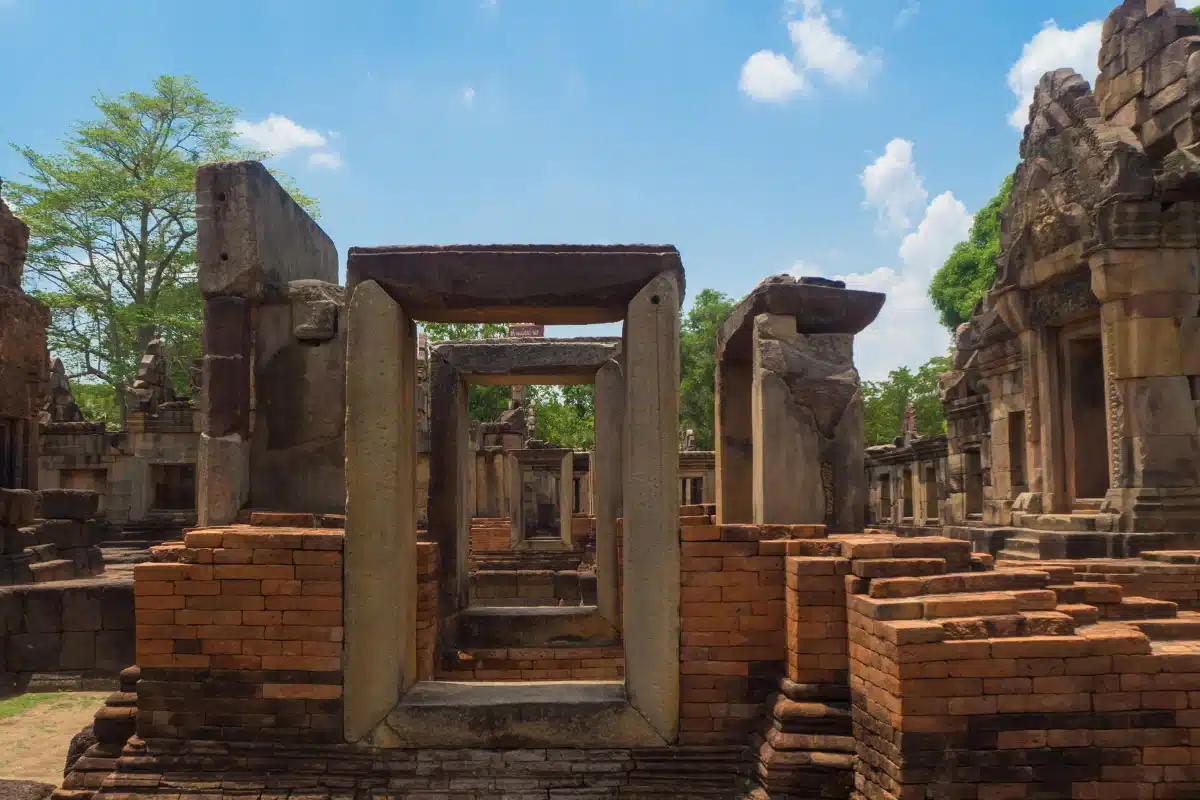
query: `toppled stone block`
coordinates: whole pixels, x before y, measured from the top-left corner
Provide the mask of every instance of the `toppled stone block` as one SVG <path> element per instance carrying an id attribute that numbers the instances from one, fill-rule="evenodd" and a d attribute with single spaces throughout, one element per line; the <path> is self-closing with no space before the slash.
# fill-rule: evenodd
<path id="1" fill-rule="evenodd" d="M 86 521 L 95 516 L 99 506 L 99 494 L 93 491 L 70 489 L 47 489 L 37 492 L 40 517 L 44 519 Z"/>
<path id="2" fill-rule="evenodd" d="M 30 490 L 14 489 L 0 489 L 0 527 L 18 528 L 28 524 L 34 520 L 36 513 L 36 494 Z"/>
<path id="3" fill-rule="evenodd" d="M 89 530 L 84 523 L 67 519 L 47 519 L 34 528 L 38 546 L 52 545 L 61 552 L 74 548 L 84 547 L 90 544 L 89 538 Z"/>

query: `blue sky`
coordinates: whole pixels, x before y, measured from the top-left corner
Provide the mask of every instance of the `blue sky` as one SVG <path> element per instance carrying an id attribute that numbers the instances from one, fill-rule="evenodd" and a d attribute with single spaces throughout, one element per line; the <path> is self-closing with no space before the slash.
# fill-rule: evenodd
<path id="1" fill-rule="evenodd" d="M 145 88 L 158 74 L 191 74 L 214 99 L 238 107 L 247 141 L 280 154 L 273 161 L 322 203 L 322 223 L 344 255 L 351 245 L 475 242 L 675 243 L 683 255 L 690 295 L 707 286 L 741 297 L 766 275 L 789 271 L 845 278 L 853 285 L 890 292 L 884 314 L 859 340 L 856 359 L 866 379 L 941 353 L 949 344 L 923 294 L 930 275 L 1016 162 L 1020 131 L 1014 124 L 1043 70 L 1070 65 L 1092 80 L 1101 21 L 1116 0 L 390 0 L 348 0 L 336 5 L 298 0 L 208 0 L 203 4 L 136 0 L 0 0 L 0 33 L 7 78 L 0 84 L 0 140 L 52 151 L 74 121 L 91 116 L 91 97 Z M 0 177 L 19 176 L 20 160 L 8 148 L 0 153 Z"/>

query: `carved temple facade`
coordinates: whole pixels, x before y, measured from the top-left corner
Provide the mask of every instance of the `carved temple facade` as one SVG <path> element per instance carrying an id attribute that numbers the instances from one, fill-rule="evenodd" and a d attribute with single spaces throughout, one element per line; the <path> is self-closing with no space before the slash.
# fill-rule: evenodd
<path id="1" fill-rule="evenodd" d="M 1124 556 L 1147 549 L 1193 545 L 1200 530 L 1200 428 L 1197 421 L 1200 374 L 1200 62 L 1200 26 L 1191 14 L 1169 3 L 1124 3 L 1106 21 L 1095 90 L 1071 69 L 1047 73 L 1037 87 L 1008 206 L 1001 218 L 1001 248 L 994 285 L 956 336 L 952 371 L 943 376 L 943 400 L 948 422 L 946 465 L 940 521 L 995 554 L 1017 557 Z M 906 499 L 889 497 L 904 512 Z"/>

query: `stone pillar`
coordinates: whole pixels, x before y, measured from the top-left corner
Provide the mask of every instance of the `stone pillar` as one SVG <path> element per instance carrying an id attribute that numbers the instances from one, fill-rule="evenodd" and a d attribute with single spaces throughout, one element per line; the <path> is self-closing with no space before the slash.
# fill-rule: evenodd
<path id="1" fill-rule="evenodd" d="M 358 285 L 351 300 L 347 358 L 346 464 L 345 601 L 344 723 L 347 741 L 354 742 L 366 736 L 417 679 L 416 638 L 417 595 L 415 501 L 416 481 L 416 456 L 413 401 L 415 397 L 415 324 L 379 285 L 370 280 Z"/>
<path id="2" fill-rule="evenodd" d="M 510 549 L 516 549 L 524 539 L 522 490 L 523 486 L 522 465 L 518 458 L 509 452 L 506 457 L 507 508 L 510 526 L 510 538 L 509 543 Z"/>
<path id="3" fill-rule="evenodd" d="M 201 409 L 202 428 L 198 448 L 197 479 L 197 520 L 200 527 L 232 524 L 249 496 L 250 424 L 250 375 L 252 367 L 252 304 L 247 298 L 227 295 L 207 298 L 204 304 L 204 313 Z"/>
<path id="4" fill-rule="evenodd" d="M 622 514 L 622 446 L 625 393 L 624 380 L 620 363 L 611 359 L 596 373 L 595 394 L 595 448 L 591 468 L 596 526 L 596 565 L 598 610 L 601 616 L 617 628 L 620 624 L 619 567 L 617 560 L 616 521 Z"/>
<path id="5" fill-rule="evenodd" d="M 815 427 L 812 412 L 797 405 L 784 378 L 769 366 L 773 344 L 780 340 L 795 340 L 797 336 L 795 317 L 764 314 L 754 319 L 753 338 L 753 378 L 751 398 L 752 440 L 752 485 L 753 521 L 759 524 L 819 524 L 825 521 L 825 497 L 821 474 L 823 438 Z"/>
<path id="6" fill-rule="evenodd" d="M 467 410 L 467 386 L 457 369 L 435 350 L 431 355 L 431 430 L 429 526 L 431 538 L 439 543 L 439 617 L 446 622 L 469 603 L 469 549 L 470 545 L 469 470 L 473 468 L 473 455 L 470 451 L 470 428 Z M 444 624 L 441 630 L 448 636 L 452 635 L 453 625 Z"/>
<path id="7" fill-rule="evenodd" d="M 1200 385 L 1200 252 L 1186 248 L 1147 250 L 1101 250 L 1090 258 L 1093 291 L 1101 301 L 1102 343 L 1105 364 L 1111 487 L 1102 510 L 1120 514 L 1120 529 L 1128 531 L 1195 531 L 1200 524 L 1200 431 L 1194 390 Z"/>
<path id="8" fill-rule="evenodd" d="M 754 520 L 753 499 L 753 466 L 752 385 L 754 380 L 753 367 L 749 360 L 741 360 L 729 356 L 717 359 L 715 403 L 716 477 L 716 501 L 719 524 L 750 523 Z"/>
<path id="9" fill-rule="evenodd" d="M 625 322 L 624 369 L 625 380 L 623 521 L 625 562 L 623 591 L 626 688 L 631 703 L 667 743 L 674 742 L 678 733 L 679 699 L 680 580 L 678 427 L 679 415 L 679 287 L 674 274 L 664 272 L 648 283 L 630 302 Z"/>
<path id="10" fill-rule="evenodd" d="M 571 548 L 573 544 L 573 465 L 574 455 L 573 451 L 569 451 L 562 458 L 559 474 L 558 489 L 559 518 L 560 526 L 560 537 L 563 543 L 567 548 Z"/>
<path id="11" fill-rule="evenodd" d="M 866 503 L 863 405 L 858 375 L 853 363 L 853 333 L 798 334 L 796 317 L 764 314 L 755 317 L 753 332 L 753 508 L 755 524 L 826 524 L 833 531 L 855 532 L 863 529 Z"/>
<path id="12" fill-rule="evenodd" d="M 1038 391 L 1038 417 L 1040 424 L 1040 460 L 1042 480 L 1042 508 L 1045 513 L 1070 513 L 1070 502 L 1067 494 L 1065 468 L 1065 442 L 1063 434 L 1061 409 L 1057 406 L 1063 401 L 1059 352 L 1059 340 L 1057 328 L 1040 328 L 1033 331 L 1033 346 L 1034 368 L 1040 380 Z"/>

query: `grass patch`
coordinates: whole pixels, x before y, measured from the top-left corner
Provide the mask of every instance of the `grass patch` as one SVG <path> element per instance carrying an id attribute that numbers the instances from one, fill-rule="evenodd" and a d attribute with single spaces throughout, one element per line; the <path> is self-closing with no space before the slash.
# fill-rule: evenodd
<path id="1" fill-rule="evenodd" d="M 11 718 L 62 695 L 58 693 L 28 693 L 0 700 L 0 720 Z"/>

